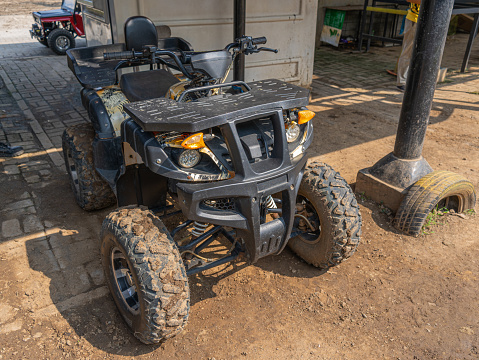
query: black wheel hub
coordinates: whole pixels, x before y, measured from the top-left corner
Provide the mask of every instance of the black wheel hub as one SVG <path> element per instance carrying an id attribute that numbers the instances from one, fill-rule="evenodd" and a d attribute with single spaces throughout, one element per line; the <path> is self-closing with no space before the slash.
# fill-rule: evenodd
<path id="1" fill-rule="evenodd" d="M 79 186 L 79 182 L 77 170 L 75 163 L 72 156 L 71 150 L 68 150 L 66 160 L 73 184 L 77 193 L 79 193 L 80 189 Z"/>
<path id="2" fill-rule="evenodd" d="M 131 313 L 135 314 L 139 314 L 139 304 L 138 295 L 133 277 L 126 258 L 122 251 L 117 247 L 112 249 L 110 258 L 111 264 L 111 268 L 113 272 L 113 280 L 121 296 L 120 298 Z"/>
<path id="3" fill-rule="evenodd" d="M 312 203 L 305 197 L 298 194 L 296 201 L 296 212 L 294 221 L 293 226 L 293 232 L 297 233 L 302 240 L 307 243 L 313 244 L 318 242 L 320 238 L 321 226 L 318 214 Z"/>
<path id="4" fill-rule="evenodd" d="M 71 45 L 70 43 L 70 39 L 66 36 L 58 36 L 55 42 L 56 47 L 61 51 L 65 51 L 69 49 Z"/>

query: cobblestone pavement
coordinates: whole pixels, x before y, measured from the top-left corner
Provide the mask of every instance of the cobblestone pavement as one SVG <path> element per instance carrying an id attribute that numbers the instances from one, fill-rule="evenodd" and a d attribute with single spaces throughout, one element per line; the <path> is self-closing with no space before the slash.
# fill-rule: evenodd
<path id="1" fill-rule="evenodd" d="M 86 121 L 87 115 L 81 104 L 79 97 L 80 86 L 66 65 L 66 56 L 58 56 L 36 42 L 0 44 L 0 141 L 24 148 L 25 154 L 14 158 L 0 158 L 0 198 L 2 202 L 0 209 L 0 267 L 9 261 L 9 268 L 2 268 L 4 274 L 2 282 L 4 286 L 21 282 L 23 289 L 29 289 L 19 296 L 17 308 L 7 305 L 0 306 L 0 337 L 23 328 L 30 320 L 21 317 L 18 308 L 35 312 L 35 319 L 47 319 L 60 312 L 85 304 L 106 294 L 97 243 L 101 220 L 106 215 L 102 212 L 89 216 L 84 226 L 67 227 L 68 221 L 64 221 L 65 216 L 78 217 L 77 209 L 63 206 L 65 201 L 63 194 L 58 192 L 57 185 L 68 181 L 61 152 L 61 135 L 66 127 Z M 59 216 L 47 219 L 43 214 L 49 206 L 56 208 Z"/>
<path id="2" fill-rule="evenodd" d="M 394 70 L 401 48 L 397 46 L 389 47 L 372 47 L 369 52 L 360 53 L 346 49 L 338 50 L 329 46 L 321 46 L 315 54 L 313 92 L 318 91 L 321 86 L 327 85 L 344 89 L 359 88 L 365 90 L 394 89 L 396 84 L 396 78 L 388 74 L 386 70 Z M 466 47 L 468 35 L 460 34 L 448 38 L 441 66 L 448 68 L 448 74 L 449 82 L 451 78 L 457 76 L 462 64 L 462 60 Z M 469 71 L 475 71 L 479 66 L 479 51 L 475 45 L 472 52 L 469 63 Z"/>

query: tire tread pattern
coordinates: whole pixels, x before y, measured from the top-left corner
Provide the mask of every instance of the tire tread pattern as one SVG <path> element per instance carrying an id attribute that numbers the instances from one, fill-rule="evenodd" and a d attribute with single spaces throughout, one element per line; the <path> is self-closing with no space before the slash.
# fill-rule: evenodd
<path id="1" fill-rule="evenodd" d="M 140 291 L 145 303 L 145 311 L 140 314 L 143 318 L 141 322 L 147 326 L 141 331 L 132 328 L 136 337 L 145 344 L 156 344 L 164 341 L 174 336 L 183 330 L 188 320 L 190 303 L 189 287 L 186 272 L 178 248 L 160 219 L 145 208 L 126 207 L 110 213 L 104 221 L 102 227 L 102 239 L 107 231 L 112 233 L 126 251 L 140 283 Z M 105 272 L 107 266 L 104 261 Z"/>
<path id="2" fill-rule="evenodd" d="M 362 221 L 358 203 L 352 190 L 348 184 L 341 176 L 338 172 L 334 171 L 332 167 L 322 162 L 312 162 L 306 169 L 301 184 L 301 188 L 311 196 L 316 198 L 327 210 L 328 215 L 326 221 L 330 222 L 331 228 L 328 241 L 332 244 L 323 258 L 318 257 L 313 248 L 309 249 L 302 246 L 296 246 L 292 244 L 291 248 L 295 252 L 308 263 L 321 269 L 327 269 L 339 264 L 353 255 L 359 245 L 361 233 L 361 225 Z M 322 226 L 322 230 L 326 228 Z"/>
<path id="3" fill-rule="evenodd" d="M 93 127 L 89 122 L 68 127 L 64 132 L 62 142 L 66 168 L 70 178 L 71 186 L 77 202 L 80 207 L 87 211 L 98 210 L 113 205 L 116 201 L 116 197 L 107 182 L 102 179 L 95 169 L 93 161 L 93 149 L 92 145 L 95 134 Z M 79 191 L 78 192 L 71 176 L 67 158 L 69 150 L 77 171 Z"/>
<path id="4" fill-rule="evenodd" d="M 440 170 L 431 172 L 417 181 L 409 190 L 402 202 L 395 216 L 393 223 L 394 227 L 410 235 L 419 235 L 428 215 L 441 200 L 447 197 L 458 196 L 461 200 L 461 206 L 458 210 L 459 213 L 474 208 L 476 200 L 475 190 L 471 182 L 460 175 L 449 171 Z"/>

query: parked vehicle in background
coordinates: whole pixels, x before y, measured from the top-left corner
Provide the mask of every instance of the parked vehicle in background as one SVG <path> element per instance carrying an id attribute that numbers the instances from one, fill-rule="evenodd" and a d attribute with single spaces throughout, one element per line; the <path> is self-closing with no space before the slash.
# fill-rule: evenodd
<path id="1" fill-rule="evenodd" d="M 50 10 L 32 13 L 35 22 L 30 31 L 31 38 L 35 37 L 40 43 L 50 48 L 56 53 L 60 55 L 66 54 L 66 51 L 75 47 L 75 39 L 77 36 L 84 37 L 84 28 L 80 5 L 74 0 L 63 0 L 62 4 L 60 9 Z"/>

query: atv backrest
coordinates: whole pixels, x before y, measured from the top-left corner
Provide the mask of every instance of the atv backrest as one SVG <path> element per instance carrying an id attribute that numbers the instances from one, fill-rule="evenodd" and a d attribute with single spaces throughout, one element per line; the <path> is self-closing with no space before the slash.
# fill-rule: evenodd
<path id="1" fill-rule="evenodd" d="M 157 46 L 158 42 L 158 37 L 156 28 L 153 22 L 149 19 L 145 17 L 141 16 L 134 16 L 127 19 L 125 23 L 124 29 L 125 37 L 126 49 L 129 50 L 141 51 L 144 45 L 150 45 Z"/>

